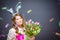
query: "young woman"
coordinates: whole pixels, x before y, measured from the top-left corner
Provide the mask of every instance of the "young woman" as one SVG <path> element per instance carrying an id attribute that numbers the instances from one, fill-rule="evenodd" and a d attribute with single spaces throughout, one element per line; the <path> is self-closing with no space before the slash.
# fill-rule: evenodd
<path id="1" fill-rule="evenodd" d="M 25 29 L 24 22 L 26 21 L 24 20 L 23 16 L 21 14 L 15 14 L 14 17 L 12 18 L 12 21 L 13 21 L 13 27 L 9 30 L 8 37 L 7 37 L 7 40 L 25 40 L 25 32 L 24 32 L 24 29 Z M 19 37 L 19 35 L 22 37 L 20 39 L 18 38 Z M 20 34 L 21 34 L 21 35 Z"/>
<path id="2" fill-rule="evenodd" d="M 9 31 L 8 35 L 7 40 L 34 40 L 35 38 L 36 37 L 29 38 L 31 37 L 26 36 L 25 31 L 24 31 L 26 26 L 24 25 L 25 21 L 25 20 L 22 15 L 17 13 L 17 14 L 14 15 L 12 19 L 13 23 L 13 26 Z"/>

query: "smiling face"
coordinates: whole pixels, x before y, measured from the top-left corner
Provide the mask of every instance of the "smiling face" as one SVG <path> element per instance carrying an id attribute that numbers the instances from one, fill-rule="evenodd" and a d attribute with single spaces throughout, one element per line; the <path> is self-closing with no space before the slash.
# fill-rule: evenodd
<path id="1" fill-rule="evenodd" d="M 22 26 L 23 22 L 24 24 L 24 19 L 22 15 L 20 14 L 15 14 L 15 15 L 12 20 L 13 20 L 13 22 L 15 25 Z"/>
<path id="2" fill-rule="evenodd" d="M 22 25 L 23 24 L 23 20 L 20 16 L 16 16 L 15 19 L 15 23 L 18 25 Z"/>

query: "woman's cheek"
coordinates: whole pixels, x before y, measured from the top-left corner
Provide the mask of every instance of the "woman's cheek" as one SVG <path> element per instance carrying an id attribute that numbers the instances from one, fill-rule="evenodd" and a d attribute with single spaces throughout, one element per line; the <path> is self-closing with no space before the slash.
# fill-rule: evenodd
<path id="1" fill-rule="evenodd" d="M 16 20 L 16 24 L 18 25 L 23 23 L 23 20 Z"/>
<path id="2" fill-rule="evenodd" d="M 18 24 L 18 21 L 16 19 L 15 23 Z"/>

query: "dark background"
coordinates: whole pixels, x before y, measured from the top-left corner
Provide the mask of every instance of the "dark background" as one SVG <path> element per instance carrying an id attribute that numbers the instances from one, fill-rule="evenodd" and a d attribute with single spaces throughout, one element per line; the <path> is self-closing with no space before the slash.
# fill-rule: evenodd
<path id="1" fill-rule="evenodd" d="M 36 36 L 36 40 L 60 40 L 60 37 L 55 35 L 57 31 L 59 34 L 60 32 L 60 27 L 58 23 L 60 20 L 60 0 L 4 0 L 0 0 L 0 16 L 1 18 L 2 16 L 3 20 L 0 20 L 0 40 L 6 40 L 9 29 L 12 27 L 12 22 L 11 18 L 12 20 L 12 15 L 10 14 L 11 13 L 4 10 L 1 9 L 1 8 L 5 6 L 9 8 L 13 8 L 15 11 L 14 7 L 15 9 L 16 4 L 20 1 L 22 2 L 22 7 L 20 12 L 24 17 L 26 20 L 32 19 L 32 20 L 40 22 L 41 28 L 42 29 L 40 33 Z M 33 11 L 29 14 L 27 14 L 26 11 L 28 10 L 30 9 Z M 7 28 L 5 28 L 5 26 L 8 22 L 9 23 L 9 27 Z M 51 22 L 48 21 L 52 18 L 53 18 L 55 19 Z M 4 35 L 6 35 L 1 37 L 2 33 Z"/>

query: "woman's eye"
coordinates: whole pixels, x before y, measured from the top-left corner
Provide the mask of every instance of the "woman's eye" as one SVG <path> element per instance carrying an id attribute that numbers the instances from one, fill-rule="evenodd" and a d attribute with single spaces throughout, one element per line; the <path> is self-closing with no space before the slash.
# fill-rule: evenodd
<path id="1" fill-rule="evenodd" d="M 23 20 L 21 18 L 19 19 L 15 19 L 18 20 Z"/>

